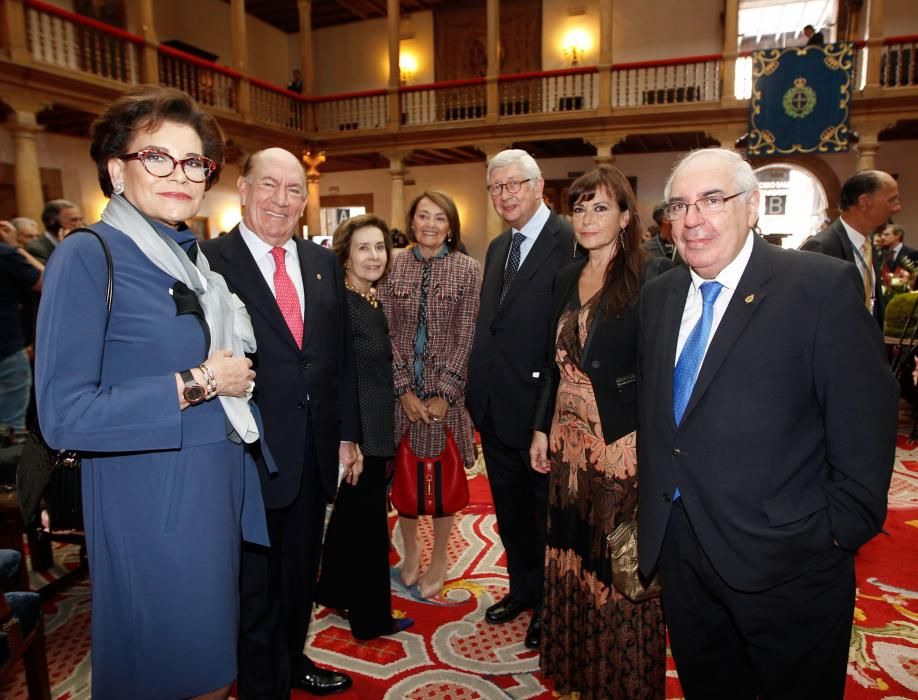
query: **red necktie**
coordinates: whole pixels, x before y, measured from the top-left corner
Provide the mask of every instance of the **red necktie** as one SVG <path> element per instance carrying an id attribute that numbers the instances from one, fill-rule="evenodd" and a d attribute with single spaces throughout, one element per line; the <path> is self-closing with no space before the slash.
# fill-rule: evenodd
<path id="1" fill-rule="evenodd" d="M 270 251 L 275 261 L 276 266 L 273 278 L 276 298 L 279 308 L 298 347 L 302 348 L 303 329 L 304 325 L 299 300 L 294 286 L 285 268 L 285 248 L 275 247 Z"/>

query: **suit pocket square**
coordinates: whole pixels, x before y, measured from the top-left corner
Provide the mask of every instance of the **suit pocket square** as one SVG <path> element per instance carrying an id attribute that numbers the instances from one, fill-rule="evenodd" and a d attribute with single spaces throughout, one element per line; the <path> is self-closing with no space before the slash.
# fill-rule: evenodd
<path id="1" fill-rule="evenodd" d="M 180 281 L 176 281 L 170 291 L 176 307 L 176 316 L 188 314 L 197 315 L 201 320 L 205 317 L 197 294 Z"/>

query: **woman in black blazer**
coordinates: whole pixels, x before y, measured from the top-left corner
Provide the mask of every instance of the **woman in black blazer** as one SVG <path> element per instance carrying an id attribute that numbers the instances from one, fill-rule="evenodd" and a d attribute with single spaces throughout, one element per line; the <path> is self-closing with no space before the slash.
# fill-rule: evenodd
<path id="1" fill-rule="evenodd" d="M 540 669 L 561 695 L 579 691 L 584 697 L 615 699 L 663 699 L 665 689 L 665 640 L 662 612 L 659 599 L 634 604 L 612 587 L 607 536 L 623 521 L 634 519 L 637 500 L 636 431 L 637 427 L 636 376 L 637 303 L 644 276 L 658 273 L 669 261 L 662 258 L 649 262 L 641 244 L 641 229 L 630 184 L 617 168 L 603 167 L 581 176 L 571 186 L 569 195 L 575 238 L 589 256 L 561 269 L 556 276 L 553 293 L 552 358 L 543 371 L 530 454 L 533 470 L 550 474 L 548 529 Z"/>
<path id="2" fill-rule="evenodd" d="M 392 615 L 389 570 L 389 538 L 386 484 L 387 463 L 394 453 L 394 403 L 392 350 L 385 313 L 376 296 L 376 285 L 389 268 L 392 246 L 386 222 L 373 215 L 363 215 L 344 220 L 335 231 L 332 245 L 343 267 L 357 370 L 360 412 L 363 440 L 360 445 L 364 458 L 364 470 L 357 480 L 351 474 L 340 486 L 324 543 L 322 564 L 316 599 L 326 606 L 346 612 L 354 638 L 366 640 L 400 631 L 413 624 L 409 618 L 394 619 Z"/>

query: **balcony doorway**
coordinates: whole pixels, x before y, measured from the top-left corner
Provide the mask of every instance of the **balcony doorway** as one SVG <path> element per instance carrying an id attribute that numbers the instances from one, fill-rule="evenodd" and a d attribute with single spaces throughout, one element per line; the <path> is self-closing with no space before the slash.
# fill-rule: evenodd
<path id="1" fill-rule="evenodd" d="M 827 222 L 827 196 L 822 183 L 812 172 L 795 164 L 785 163 L 774 163 L 755 169 L 761 192 L 759 214 L 759 228 L 766 238 L 787 248 L 797 248 L 808 238 L 822 229 Z"/>

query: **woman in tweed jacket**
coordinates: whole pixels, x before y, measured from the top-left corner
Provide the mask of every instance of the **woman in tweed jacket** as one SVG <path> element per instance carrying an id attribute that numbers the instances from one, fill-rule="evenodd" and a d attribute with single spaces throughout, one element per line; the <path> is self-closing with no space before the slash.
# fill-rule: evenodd
<path id="1" fill-rule="evenodd" d="M 452 432 L 466 466 L 470 467 L 475 460 L 473 425 L 464 404 L 469 354 L 479 307 L 481 271 L 478 263 L 457 250 L 460 242 L 460 223 L 455 203 L 442 192 L 426 191 L 413 201 L 408 214 L 408 229 L 416 246 L 395 258 L 390 272 L 379 292 L 392 335 L 394 384 L 399 401 L 396 405 L 396 442 L 409 430 L 412 450 L 418 455 L 431 456 L 440 454 L 445 443 L 441 422 Z M 434 517 L 434 546 L 430 562 L 420 586 L 420 596 L 427 598 L 439 595 L 445 581 L 448 567 L 447 546 L 454 516 Z M 400 577 L 409 588 L 419 582 L 420 560 L 417 539 L 417 519 L 400 515 L 399 524 L 405 550 Z"/>

